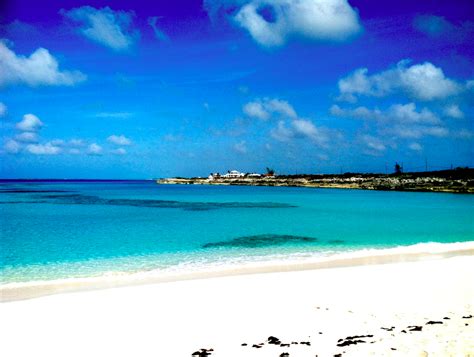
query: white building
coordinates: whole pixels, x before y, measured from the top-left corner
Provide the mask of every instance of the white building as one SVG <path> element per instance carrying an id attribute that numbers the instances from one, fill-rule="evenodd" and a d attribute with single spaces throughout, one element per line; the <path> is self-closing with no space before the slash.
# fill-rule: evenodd
<path id="1" fill-rule="evenodd" d="M 225 174 L 221 176 L 224 178 L 240 178 L 245 176 L 245 174 L 240 172 L 236 170 L 232 170 Z"/>

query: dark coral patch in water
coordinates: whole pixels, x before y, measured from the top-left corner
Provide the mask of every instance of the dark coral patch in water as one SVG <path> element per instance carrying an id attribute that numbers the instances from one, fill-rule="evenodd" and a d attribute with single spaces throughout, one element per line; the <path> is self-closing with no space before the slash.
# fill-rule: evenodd
<path id="1" fill-rule="evenodd" d="M 283 245 L 291 243 L 309 243 L 318 241 L 316 238 L 301 236 L 288 235 L 266 234 L 261 235 L 245 236 L 226 241 L 215 242 L 207 243 L 202 246 L 203 248 L 226 247 L 240 247 L 255 248 L 271 246 Z"/>
<path id="2" fill-rule="evenodd" d="M 54 194 L 50 195 L 40 195 L 39 198 L 44 199 L 49 199 L 51 203 L 60 204 L 72 204 L 95 205 L 126 206 L 140 207 L 157 208 L 170 208 L 187 210 L 192 211 L 205 211 L 215 209 L 238 208 L 287 208 L 296 207 L 288 204 L 269 202 L 188 202 L 165 200 L 126 199 L 109 199 L 86 195 L 76 194 Z"/>
<path id="3" fill-rule="evenodd" d="M 333 240 L 329 240 L 328 243 L 331 244 L 335 245 L 339 244 L 343 244 L 344 242 L 343 240 L 335 239 Z"/>
<path id="4" fill-rule="evenodd" d="M 0 193 L 55 193 L 70 192 L 72 191 L 56 190 L 51 190 L 31 189 L 0 189 Z"/>

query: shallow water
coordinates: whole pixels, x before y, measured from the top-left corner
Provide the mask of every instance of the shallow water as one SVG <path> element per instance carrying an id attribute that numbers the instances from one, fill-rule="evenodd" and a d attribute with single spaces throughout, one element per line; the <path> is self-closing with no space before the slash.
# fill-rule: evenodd
<path id="1" fill-rule="evenodd" d="M 126 182 L 1 182 L 0 187 L 1 238 L 0 243 L 0 271 L 2 283 L 100 275 L 109 272 L 130 272 L 158 269 L 174 269 L 207 263 L 222 264 L 232 261 L 256 261 L 276 256 L 327 255 L 336 252 L 369 248 L 383 248 L 427 242 L 447 243 L 474 240 L 474 196 L 455 194 L 370 191 L 330 189 L 228 186 L 158 185 L 151 181 L 130 181 Z"/>

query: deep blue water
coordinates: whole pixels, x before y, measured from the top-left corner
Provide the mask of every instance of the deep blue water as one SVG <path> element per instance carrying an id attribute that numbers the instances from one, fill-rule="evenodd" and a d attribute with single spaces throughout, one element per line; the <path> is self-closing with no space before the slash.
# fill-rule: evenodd
<path id="1" fill-rule="evenodd" d="M 87 276 L 92 276 L 111 271 L 136 271 L 168 268 L 201 263 L 237 260 L 250 261 L 275 255 L 320 254 L 365 248 L 382 248 L 426 242 L 458 242 L 474 240 L 474 196 L 457 194 L 370 191 L 331 189 L 226 186 L 160 185 L 150 181 L 94 182 L 63 182 L 0 182 L 0 189 L 0 272 L 2 282 Z"/>

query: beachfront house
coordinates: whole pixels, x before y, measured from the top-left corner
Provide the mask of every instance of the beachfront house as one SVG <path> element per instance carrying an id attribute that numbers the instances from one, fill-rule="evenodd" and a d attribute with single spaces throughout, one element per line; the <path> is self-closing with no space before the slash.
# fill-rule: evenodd
<path id="1" fill-rule="evenodd" d="M 226 178 L 240 178 L 245 176 L 245 174 L 240 172 L 236 170 L 233 170 L 229 171 L 221 177 Z"/>

